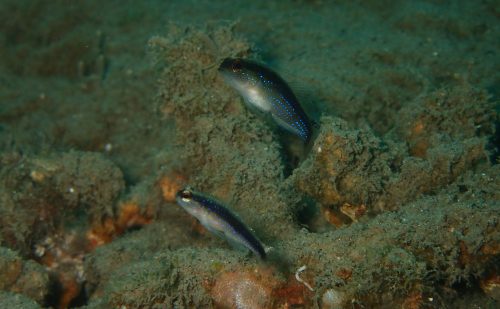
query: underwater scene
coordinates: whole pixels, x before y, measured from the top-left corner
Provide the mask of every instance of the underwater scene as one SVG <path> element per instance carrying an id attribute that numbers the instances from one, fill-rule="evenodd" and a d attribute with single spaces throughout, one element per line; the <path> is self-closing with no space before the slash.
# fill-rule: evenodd
<path id="1" fill-rule="evenodd" d="M 361 309 L 370 308 L 500 308 L 500 6 L 498 1 L 289 0 L 285 1 L 131 0 L 0 0 L 0 308 L 236 308 L 241 309 L 276 308 Z"/>

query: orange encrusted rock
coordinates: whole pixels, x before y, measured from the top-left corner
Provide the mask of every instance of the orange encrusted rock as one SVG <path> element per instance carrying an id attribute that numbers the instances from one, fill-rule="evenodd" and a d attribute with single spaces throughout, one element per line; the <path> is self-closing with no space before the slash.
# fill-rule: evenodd
<path id="1" fill-rule="evenodd" d="M 170 175 L 163 176 L 159 181 L 159 185 L 161 189 L 163 197 L 166 202 L 173 203 L 175 202 L 175 196 L 177 192 L 182 188 L 186 181 L 185 177 L 179 173 L 174 172 Z"/>
<path id="2" fill-rule="evenodd" d="M 210 293 L 216 305 L 221 308 L 245 308 L 249 309 L 268 308 L 273 300 L 273 290 L 279 283 L 274 277 L 271 271 L 257 267 L 255 270 L 232 271 L 223 273 L 217 278 L 213 287 Z"/>

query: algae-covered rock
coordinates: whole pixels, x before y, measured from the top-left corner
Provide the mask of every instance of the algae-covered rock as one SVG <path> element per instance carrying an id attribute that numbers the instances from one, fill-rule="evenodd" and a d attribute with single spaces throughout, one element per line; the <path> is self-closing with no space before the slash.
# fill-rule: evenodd
<path id="1" fill-rule="evenodd" d="M 125 186 L 122 173 L 116 166 L 100 154 L 80 152 L 69 152 L 45 157 L 33 157 L 19 158 L 4 166 L 0 170 L 1 179 L 0 184 L 0 198 L 2 205 L 0 212 L 1 233 L 2 244 L 20 251 L 27 256 L 33 249 L 33 245 L 41 241 L 56 230 L 63 228 L 72 221 L 79 220 L 99 220 L 105 216 L 113 215 L 114 202 Z"/>
<path id="2" fill-rule="evenodd" d="M 2 273 L 0 284 L 0 289 L 5 289 L 11 286 L 16 282 L 22 271 L 22 261 L 20 257 L 13 251 L 3 247 L 0 247 L 0 269 Z"/>
<path id="3" fill-rule="evenodd" d="M 23 294 L 38 302 L 39 304 L 43 304 L 46 302 L 48 295 L 50 295 L 53 282 L 50 278 L 48 271 L 41 265 L 31 260 L 29 260 L 24 262 L 23 273 L 19 277 L 15 284 L 11 288 L 10 290 L 19 293 Z"/>
<path id="4" fill-rule="evenodd" d="M 299 190 L 311 196 L 324 206 L 338 209 L 345 205 L 361 205 L 373 212 L 396 209 L 426 193 L 433 192 L 452 182 L 458 177 L 472 167 L 488 161 L 487 147 L 487 138 L 480 135 L 469 134 L 470 137 L 442 136 L 427 149 L 425 157 L 408 156 L 406 144 L 389 139 L 379 139 L 368 129 L 352 129 L 342 120 L 324 116 L 321 123 L 321 128 L 308 157 L 300 167 L 296 169 L 290 179 Z M 491 133 L 493 129 L 486 130 Z"/>
<path id="5" fill-rule="evenodd" d="M 3 291 L 0 290 L 0 308 L 13 308 L 34 309 L 38 309 L 43 308 L 33 300 L 21 294 Z"/>
<path id="6" fill-rule="evenodd" d="M 428 150 L 448 144 L 452 141 L 466 141 L 473 138 L 480 138 L 489 137 L 495 132 L 494 122 L 497 116 L 494 107 L 494 101 L 490 100 L 485 92 L 474 88 L 468 84 L 436 90 L 426 95 L 422 95 L 409 102 L 400 111 L 400 117 L 397 122 L 396 131 L 399 137 L 408 144 L 410 155 L 418 157 L 427 158 Z"/>
<path id="7" fill-rule="evenodd" d="M 399 307 L 404 303 L 415 301 L 419 307 L 433 306 L 442 307 L 457 295 L 458 291 L 453 290 L 455 286 L 464 282 L 477 286 L 481 278 L 489 278 L 490 274 L 499 271 L 496 263 L 499 254 L 500 234 L 500 224 L 497 213 L 500 208 L 500 183 L 497 176 L 500 170 L 499 165 L 476 174 L 468 173 L 444 189 L 434 196 L 424 196 L 394 212 L 386 212 L 365 223 L 358 222 L 337 231 L 321 234 L 301 232 L 294 235 L 295 239 L 282 243 L 279 249 L 286 252 L 291 263 L 295 263 L 296 270 L 302 265 L 307 265 L 308 279 L 314 286 L 318 294 L 342 292 L 345 296 L 343 306 L 348 306 L 351 302 L 373 306 Z M 450 295 L 442 294 L 447 290 Z"/>
<path id="8" fill-rule="evenodd" d="M 0 247 L 0 291 L 8 291 L 22 294 L 26 297 L 37 302 L 38 304 L 43 305 L 50 291 L 50 287 L 51 283 L 48 272 L 40 265 L 30 260 L 27 261 L 22 259 L 16 252 L 4 247 Z M 13 307 L 0 306 L 3 308 L 15 308 Z M 2 297 L 0 297 L 0 304 L 2 300 Z"/>
<path id="9" fill-rule="evenodd" d="M 109 281 L 116 280 L 114 273 L 119 269 L 126 269 L 127 265 L 141 261 L 158 252 L 175 249 L 189 245 L 192 246 L 201 242 L 185 231 L 187 226 L 191 223 L 186 219 L 183 213 L 179 213 L 176 218 L 177 224 L 168 222 L 156 223 L 151 224 L 138 231 L 128 233 L 105 246 L 98 247 L 92 252 L 87 255 L 84 262 L 84 269 L 86 280 L 86 289 L 93 298 L 99 298 L 104 294 L 103 288 Z"/>
<path id="10" fill-rule="evenodd" d="M 372 131 L 351 129 L 346 122 L 338 118 L 324 117 L 321 122 L 321 127 L 308 158 L 294 172 L 291 179 L 299 190 L 311 196 L 324 205 L 340 205 L 347 203 L 354 205 L 372 205 L 379 195 L 383 194 L 385 184 L 392 174 L 391 165 L 396 160 L 380 139 L 375 136 Z"/>
<path id="11" fill-rule="evenodd" d="M 33 180 L 42 186 L 48 183 L 52 190 L 56 191 L 64 201 L 65 207 L 74 208 L 87 208 L 90 215 L 97 219 L 113 214 L 113 204 L 124 188 L 123 174 L 114 164 L 99 153 L 81 152 L 72 151 L 47 158 L 37 159 L 33 160 L 30 174 Z"/>
<path id="12" fill-rule="evenodd" d="M 105 217 L 113 219 L 115 202 L 124 187 L 123 175 L 116 166 L 100 154 L 80 152 L 73 152 L 34 157 L 19 157 L 0 169 L 1 178 L 0 185 L 0 216 L 2 245 L 18 251 L 20 255 L 15 261 L 7 263 L 5 281 L 5 285 L 9 284 L 9 290 L 25 294 L 41 304 L 56 304 L 60 307 L 67 307 L 80 293 L 82 283 L 85 279 L 82 264 L 84 254 L 93 248 L 91 229 Z M 21 261 L 21 257 L 37 260 Z M 56 292 L 53 288 L 54 284 L 60 287 Z M 46 300 L 50 288 L 51 298 Z M 49 273 L 52 280 L 49 287 Z"/>
<path id="13" fill-rule="evenodd" d="M 102 304 L 106 307 L 116 307 L 125 306 L 130 307 L 153 306 L 182 308 L 197 307 L 211 307 L 212 301 L 209 295 L 209 282 L 215 273 L 223 269 L 233 269 L 241 267 L 246 263 L 236 254 L 220 250 L 213 250 L 184 248 L 173 251 L 168 250 L 164 252 L 141 257 L 141 259 L 133 259 L 126 263 L 122 263 L 119 267 L 114 267 L 110 270 L 106 271 L 110 276 L 101 281 L 99 288 L 92 296 L 89 303 L 90 307 Z M 98 264 L 104 256 L 102 254 L 93 261 Z M 111 250 L 107 254 L 114 254 Z"/>
<path id="14" fill-rule="evenodd" d="M 144 229 L 96 250 L 86 261 L 89 282 L 94 282 L 88 307 L 131 306 L 174 306 L 179 308 L 231 304 L 238 295 L 251 303 L 244 288 L 237 288 L 238 280 L 247 281 L 250 286 L 256 285 L 260 299 L 270 307 L 295 303 L 311 307 L 322 298 L 329 304 L 331 297 L 339 297 L 343 307 L 353 303 L 361 305 L 399 307 L 414 304 L 439 307 L 449 303 L 455 294 L 453 287 L 461 282 L 477 285 L 482 278 L 489 278 L 488 274 L 496 269 L 494 262 L 498 257 L 498 246 L 500 242 L 499 223 L 495 215 L 499 207 L 500 183 L 496 180 L 497 166 L 490 171 L 466 174 L 434 196 L 424 196 L 394 212 L 386 212 L 367 222 L 359 222 L 335 231 L 321 234 L 301 231 L 276 244 L 274 251 L 279 253 L 279 258 L 263 265 L 255 265 L 255 260 L 246 258 L 236 251 L 211 247 L 201 247 L 162 249 L 154 244 L 162 239 L 149 240 L 151 234 Z M 308 268 L 299 276 L 313 286 L 312 293 L 292 275 L 304 264 Z M 228 280 L 236 285 L 230 288 L 222 288 Z M 270 276 L 264 269 L 275 269 Z M 288 272 L 290 278 L 283 281 Z M 273 295 L 272 301 L 265 295 Z M 482 189 L 474 188 L 478 183 Z"/>
<path id="15" fill-rule="evenodd" d="M 198 190 L 209 193 L 228 203 L 252 227 L 265 238 L 285 234 L 293 227 L 292 220 L 296 204 L 287 193 L 279 188 L 283 180 L 284 169 L 279 145 L 273 137 L 272 130 L 262 121 L 254 116 L 244 108 L 240 98 L 226 85 L 218 74 L 217 67 L 223 58 L 231 56 L 245 56 L 249 54 L 250 44 L 235 35 L 231 26 L 217 26 L 201 30 L 190 27 L 184 29 L 172 28 L 165 37 L 153 37 L 149 43 L 152 48 L 156 63 L 162 70 L 159 88 L 159 109 L 168 117 L 172 117 L 176 124 L 176 140 L 179 146 L 178 153 L 182 162 L 181 166 L 191 185 Z"/>

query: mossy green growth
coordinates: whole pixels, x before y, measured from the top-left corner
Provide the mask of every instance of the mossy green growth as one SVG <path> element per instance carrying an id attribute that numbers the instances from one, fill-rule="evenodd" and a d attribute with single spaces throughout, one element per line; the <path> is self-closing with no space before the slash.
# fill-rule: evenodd
<path id="1" fill-rule="evenodd" d="M 189 179 L 189 184 L 198 190 L 212 195 L 227 203 L 264 241 L 286 235 L 294 228 L 293 217 L 297 204 L 288 192 L 281 189 L 284 182 L 284 166 L 279 144 L 272 130 L 262 121 L 246 110 L 240 97 L 227 86 L 217 72 L 217 67 L 225 57 L 250 55 L 250 44 L 236 35 L 231 26 L 223 25 L 204 29 L 172 27 L 166 36 L 151 38 L 150 43 L 156 64 L 161 70 L 158 100 L 158 106 L 165 116 L 174 120 L 176 124 L 177 156 L 182 170 Z"/>
<path id="2" fill-rule="evenodd" d="M 14 293 L 0 290 L 0 308 L 12 308 L 35 309 L 41 309 L 42 307 L 33 300 L 27 297 L 22 294 Z"/>
<path id="3" fill-rule="evenodd" d="M 43 305 L 48 295 L 51 282 L 47 271 L 39 264 L 31 260 L 23 260 L 17 252 L 4 247 L 0 247 L 0 291 L 9 291 L 15 293 L 19 293 L 39 303 Z M 12 308 L 10 307 L 0 306 L 2 308 Z"/>

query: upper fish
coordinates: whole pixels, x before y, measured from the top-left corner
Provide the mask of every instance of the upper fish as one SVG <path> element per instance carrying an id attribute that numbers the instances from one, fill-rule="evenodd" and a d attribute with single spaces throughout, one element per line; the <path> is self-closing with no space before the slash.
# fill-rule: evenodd
<path id="1" fill-rule="evenodd" d="M 188 186 L 177 192 L 176 197 L 177 204 L 184 208 L 188 213 L 197 218 L 200 223 L 211 232 L 217 235 L 227 239 L 230 243 L 244 246 L 262 259 L 266 258 L 266 252 L 263 245 L 260 241 L 244 223 L 220 202 L 197 191 Z"/>
<path id="2" fill-rule="evenodd" d="M 225 81 L 239 93 L 243 97 L 245 102 L 249 107 L 271 115 L 278 125 L 301 138 L 306 143 L 311 139 L 311 123 L 292 90 L 282 78 L 275 72 L 258 63 L 249 60 L 238 58 L 228 58 L 223 61 L 218 70 L 223 76 Z"/>

